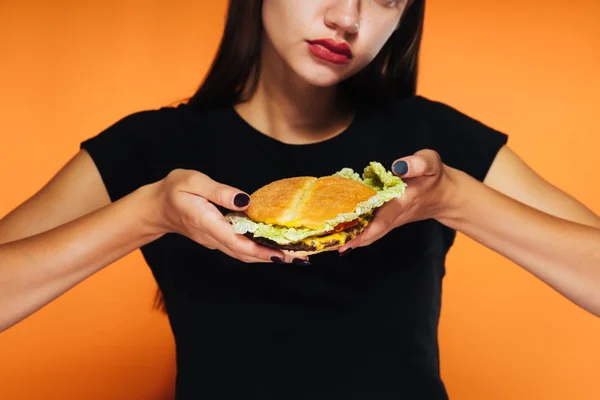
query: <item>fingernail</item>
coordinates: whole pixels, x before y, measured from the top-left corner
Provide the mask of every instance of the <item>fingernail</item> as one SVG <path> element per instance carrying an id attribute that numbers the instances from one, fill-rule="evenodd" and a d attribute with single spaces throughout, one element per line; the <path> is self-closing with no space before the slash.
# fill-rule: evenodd
<path id="1" fill-rule="evenodd" d="M 250 197 L 247 195 L 243 193 L 240 193 L 236 195 L 234 199 L 234 205 L 237 207 L 244 207 L 248 205 L 250 201 Z"/>
<path id="2" fill-rule="evenodd" d="M 408 165 L 406 161 L 397 161 L 392 167 L 393 172 L 394 172 L 399 175 L 403 175 L 407 173 L 408 171 Z"/>
<path id="3" fill-rule="evenodd" d="M 278 257 L 277 257 L 274 256 L 270 258 L 272 262 L 273 262 L 277 264 L 286 264 L 284 260 Z"/>
<path id="4" fill-rule="evenodd" d="M 312 265 L 309 261 L 300 259 L 293 259 L 293 263 L 297 265 L 304 266 L 308 266 Z"/>
<path id="5" fill-rule="evenodd" d="M 353 249 L 354 248 L 349 248 L 347 249 L 341 253 L 340 252 L 340 256 L 347 256 Z"/>

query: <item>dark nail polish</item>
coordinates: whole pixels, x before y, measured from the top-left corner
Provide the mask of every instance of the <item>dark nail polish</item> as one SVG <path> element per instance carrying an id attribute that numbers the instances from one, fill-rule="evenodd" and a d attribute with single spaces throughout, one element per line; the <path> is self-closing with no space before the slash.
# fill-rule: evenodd
<path id="1" fill-rule="evenodd" d="M 250 201 L 250 197 L 247 195 L 243 193 L 240 193 L 236 195 L 234 199 L 234 205 L 237 207 L 244 207 L 248 205 Z"/>
<path id="2" fill-rule="evenodd" d="M 283 259 L 273 256 L 272 258 L 271 256 L 271 261 L 277 264 L 286 264 L 286 263 Z"/>
<path id="3" fill-rule="evenodd" d="M 293 263 L 297 265 L 304 266 L 308 266 L 312 265 L 309 261 L 300 259 L 293 259 Z"/>
<path id="4" fill-rule="evenodd" d="M 345 252 L 340 253 L 340 256 L 347 256 L 353 249 L 354 248 L 349 248 L 344 251 Z"/>
<path id="5" fill-rule="evenodd" d="M 408 171 L 408 165 L 406 161 L 397 161 L 392 167 L 393 172 L 394 172 L 399 175 L 403 175 L 407 173 Z"/>

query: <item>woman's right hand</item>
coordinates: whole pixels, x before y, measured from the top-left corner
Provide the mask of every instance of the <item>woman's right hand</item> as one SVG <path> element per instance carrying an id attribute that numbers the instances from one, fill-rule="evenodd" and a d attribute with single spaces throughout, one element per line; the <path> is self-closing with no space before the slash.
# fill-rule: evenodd
<path id="1" fill-rule="evenodd" d="M 293 261 L 281 251 L 272 249 L 262 246 L 242 235 L 235 234 L 232 227 L 225 219 L 221 212 L 216 208 L 215 204 L 234 211 L 243 211 L 249 206 L 250 198 L 247 194 L 240 190 L 213 180 L 205 174 L 194 170 L 176 169 L 162 180 L 156 183 L 156 189 L 158 193 L 158 225 L 163 233 L 172 232 L 181 234 L 210 249 L 220 251 L 245 263 L 270 262 Z"/>

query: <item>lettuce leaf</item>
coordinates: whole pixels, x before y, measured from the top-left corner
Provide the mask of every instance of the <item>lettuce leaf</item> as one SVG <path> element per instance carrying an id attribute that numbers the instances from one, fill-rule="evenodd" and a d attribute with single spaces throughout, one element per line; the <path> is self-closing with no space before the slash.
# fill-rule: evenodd
<path id="1" fill-rule="evenodd" d="M 255 222 L 251 220 L 243 213 L 233 213 L 226 215 L 226 220 L 232 224 L 235 233 L 240 234 L 252 233 L 256 237 L 263 237 L 274 241 L 279 244 L 286 244 L 296 242 L 311 236 L 315 236 L 330 231 L 340 223 L 352 221 L 362 215 L 366 215 L 387 202 L 404 194 L 406 185 L 401 179 L 388 171 L 379 162 L 371 162 L 363 171 L 362 177 L 350 168 L 344 168 L 334 174 L 342 177 L 360 182 L 375 190 L 376 194 L 367 200 L 358 204 L 353 212 L 339 214 L 334 219 L 326 221 L 322 229 L 290 228 Z"/>

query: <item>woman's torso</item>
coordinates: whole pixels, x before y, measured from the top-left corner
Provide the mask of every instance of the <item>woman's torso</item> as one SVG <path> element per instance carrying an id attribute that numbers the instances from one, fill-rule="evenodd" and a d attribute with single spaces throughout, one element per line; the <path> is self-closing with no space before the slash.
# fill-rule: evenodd
<path id="1" fill-rule="evenodd" d="M 347 257 L 340 257 L 336 251 L 311 256 L 312 266 L 266 264 L 245 264 L 217 251 L 211 251 L 182 236 L 170 234 L 146 246 L 142 250 L 163 293 L 177 346 L 178 398 L 259 398 L 263 399 L 324 398 L 363 398 L 376 399 L 399 398 L 444 399 L 446 395 L 439 374 L 437 331 L 445 256 L 454 233 L 432 219 L 399 227 L 368 247 L 356 249 Z M 267 137 L 246 124 L 232 108 L 198 112 L 183 106 L 171 111 L 176 121 L 156 144 L 163 154 L 151 164 L 157 179 L 175 168 L 187 168 L 201 171 L 214 179 L 250 193 L 275 179 L 301 175 L 324 176 L 349 166 L 359 173 L 373 160 L 389 167 L 395 159 L 432 146 L 429 132 L 420 115 L 411 114 L 411 107 L 398 108 L 400 114 L 383 111 L 371 114 L 359 114 L 348 129 L 333 139 L 309 145 L 288 145 Z"/>

